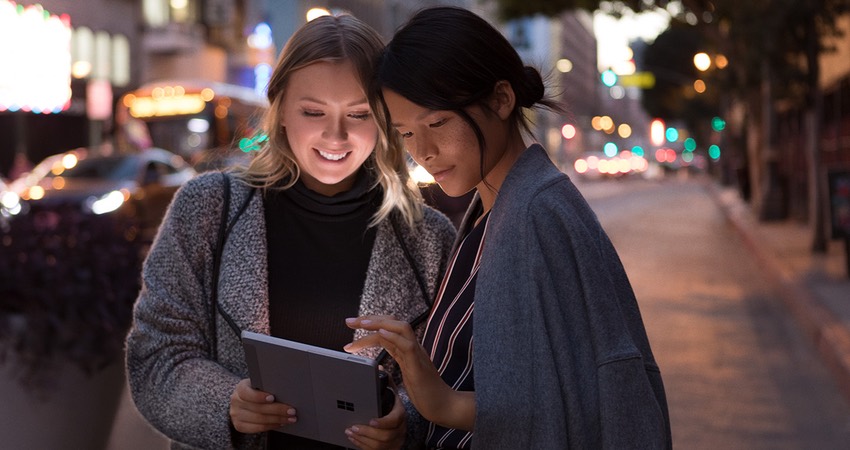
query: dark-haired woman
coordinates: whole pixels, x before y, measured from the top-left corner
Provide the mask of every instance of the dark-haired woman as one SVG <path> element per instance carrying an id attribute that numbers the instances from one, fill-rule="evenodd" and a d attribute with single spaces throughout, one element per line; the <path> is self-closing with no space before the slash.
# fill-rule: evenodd
<path id="1" fill-rule="evenodd" d="M 558 108 L 544 98 L 544 86 L 538 71 L 526 66 L 504 37 L 484 20 L 467 10 L 443 7 L 423 10 L 398 31 L 381 56 L 374 85 L 390 110 L 391 126 L 401 135 L 412 157 L 432 174 L 446 193 L 457 197 L 475 188 L 477 192 L 463 222 L 421 346 L 409 326 L 388 316 L 363 316 L 347 320 L 350 327 L 376 332 L 347 346 L 351 352 L 370 346 L 384 346 L 400 364 L 412 402 L 429 422 L 428 448 L 525 449 L 654 449 L 671 447 L 669 419 L 663 385 L 628 278 L 613 246 L 590 207 L 567 176 L 557 170 L 540 144 L 527 145 L 522 131 L 528 130 L 523 111 L 536 105 Z"/>

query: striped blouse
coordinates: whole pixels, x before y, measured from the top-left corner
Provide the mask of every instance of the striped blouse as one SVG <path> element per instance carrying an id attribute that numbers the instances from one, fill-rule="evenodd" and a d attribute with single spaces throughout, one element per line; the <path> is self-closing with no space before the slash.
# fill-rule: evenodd
<path id="1" fill-rule="evenodd" d="M 478 268 L 489 216 L 489 211 L 485 218 L 470 230 L 449 262 L 446 274 L 440 287 L 423 339 L 423 345 L 429 354 L 443 380 L 456 391 L 474 391 L 473 368 L 473 326 L 472 317 L 474 306 L 474 294 Z M 472 432 L 446 428 L 430 423 L 427 437 L 427 447 L 442 449 L 470 449 Z"/>

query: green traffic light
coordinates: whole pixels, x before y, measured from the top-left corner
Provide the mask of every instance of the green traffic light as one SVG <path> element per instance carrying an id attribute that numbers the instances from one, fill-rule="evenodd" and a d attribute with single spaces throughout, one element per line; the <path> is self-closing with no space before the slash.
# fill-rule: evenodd
<path id="1" fill-rule="evenodd" d="M 604 85 L 608 87 L 612 87 L 617 84 L 618 77 L 611 69 L 607 69 L 601 73 L 601 80 Z"/>
<path id="2" fill-rule="evenodd" d="M 711 159 L 716 160 L 720 159 L 721 150 L 720 152 L 720 147 L 717 145 L 711 145 L 708 150 L 709 155 Z"/>
<path id="3" fill-rule="evenodd" d="M 724 130 L 726 126 L 726 122 L 722 119 L 719 117 L 713 117 L 711 123 L 712 129 L 715 131 L 719 131 L 717 132 Z"/>

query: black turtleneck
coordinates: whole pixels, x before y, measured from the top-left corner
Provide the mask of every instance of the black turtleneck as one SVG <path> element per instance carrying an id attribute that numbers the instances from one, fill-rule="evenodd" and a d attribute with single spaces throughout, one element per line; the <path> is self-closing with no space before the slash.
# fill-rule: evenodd
<path id="1" fill-rule="evenodd" d="M 376 230 L 367 226 L 381 202 L 380 188 L 370 189 L 373 178 L 362 169 L 352 189 L 331 197 L 324 196 L 309 189 L 299 180 L 292 188 L 284 190 L 269 190 L 264 198 L 268 248 L 270 331 L 274 336 L 331 349 L 339 350 L 353 339 L 353 331 L 345 325 L 344 319 L 357 315 Z"/>
<path id="2" fill-rule="evenodd" d="M 265 216 L 267 226 L 270 332 L 274 336 L 331 349 L 339 350 L 353 339 L 353 331 L 345 325 L 344 319 L 358 315 L 359 305 L 377 229 L 367 227 L 378 208 L 382 197 L 380 187 L 369 190 L 373 179 L 367 171 L 361 170 L 352 189 L 329 198 L 310 190 L 299 180 L 292 188 L 284 190 L 269 190 L 264 198 Z M 267 449 L 335 450 L 341 447 L 273 431 L 269 436 Z"/>

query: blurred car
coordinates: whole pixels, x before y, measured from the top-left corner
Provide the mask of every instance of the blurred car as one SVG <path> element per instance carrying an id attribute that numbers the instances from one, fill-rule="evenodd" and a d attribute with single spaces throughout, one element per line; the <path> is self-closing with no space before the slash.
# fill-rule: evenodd
<path id="1" fill-rule="evenodd" d="M 102 155 L 85 148 L 81 148 L 48 157 L 34 167 L 32 171 L 12 183 L 10 189 L 19 199 L 19 214 L 31 214 L 51 212 L 55 214 L 70 210 L 89 215 L 118 215 L 132 220 L 139 225 L 145 239 L 152 239 L 176 190 L 184 183 L 196 175 L 196 171 L 178 155 L 159 148 L 151 148 L 135 153 L 111 155 Z"/>
<path id="2" fill-rule="evenodd" d="M 647 171 L 649 167 L 647 159 L 642 156 L 636 155 L 627 150 L 613 156 L 609 156 L 602 152 L 586 152 L 579 158 L 575 160 L 573 168 L 580 177 L 591 180 L 603 178 L 617 178 L 630 175 L 641 174 Z"/>

